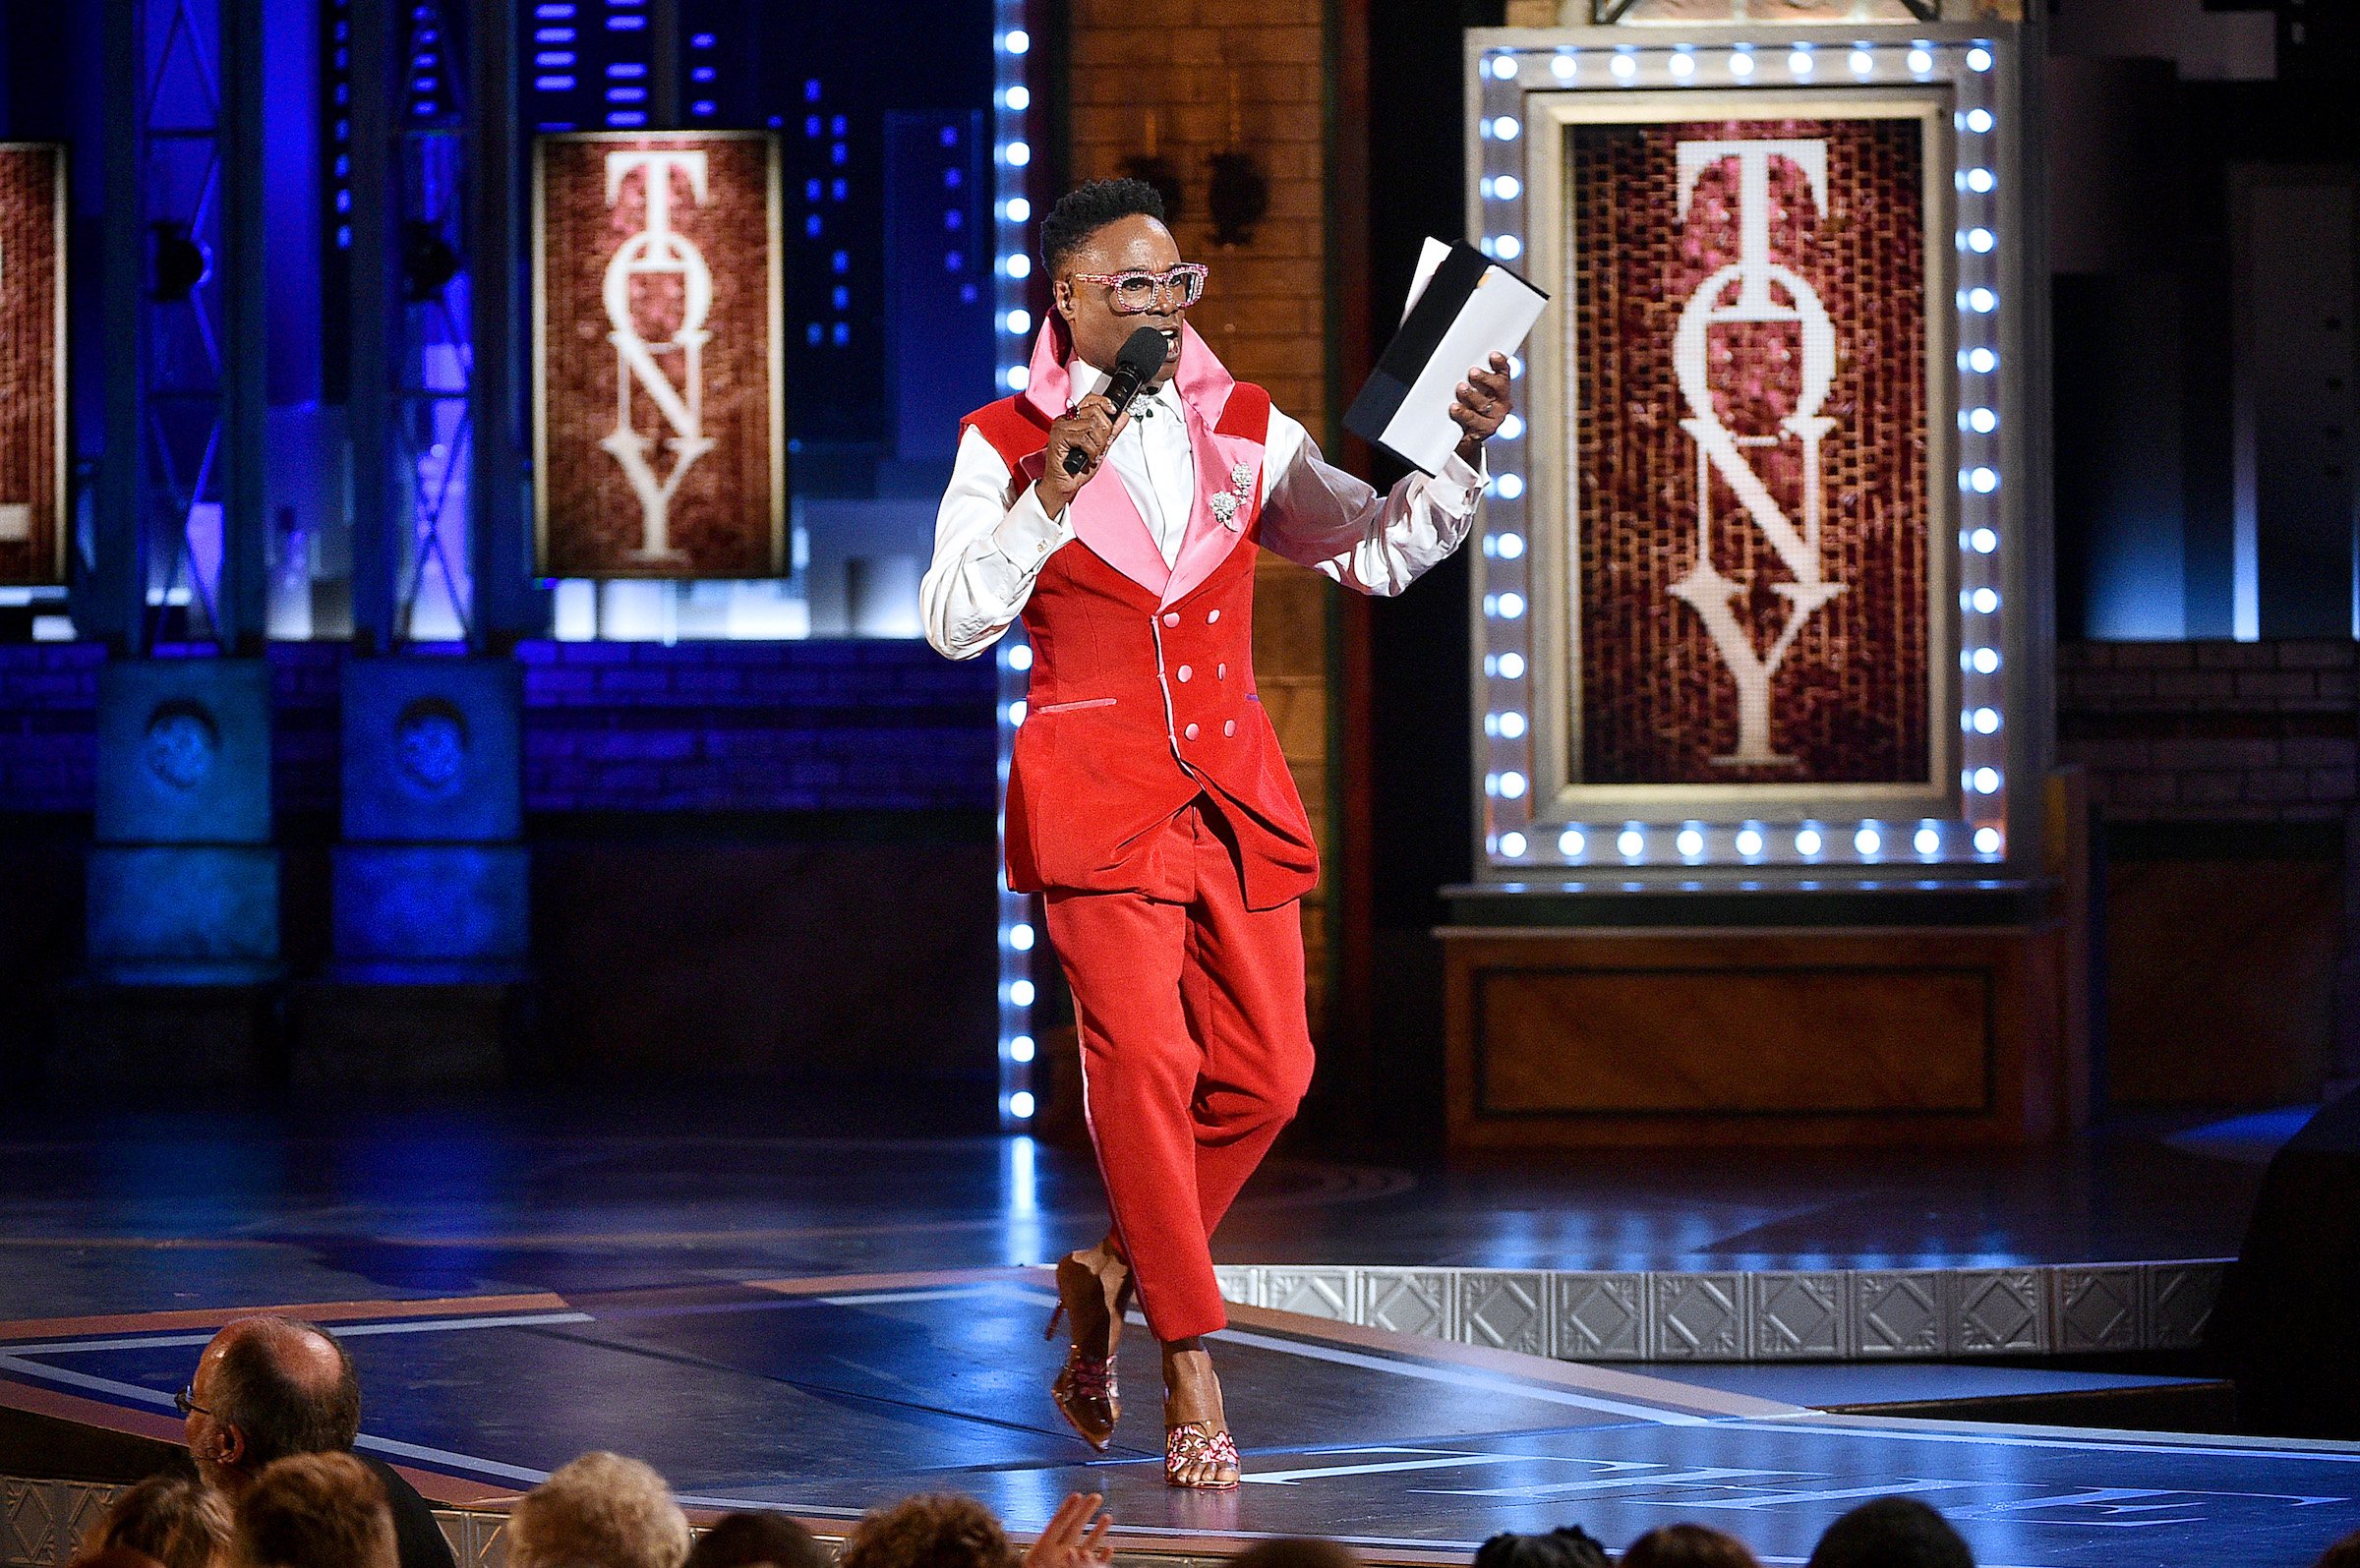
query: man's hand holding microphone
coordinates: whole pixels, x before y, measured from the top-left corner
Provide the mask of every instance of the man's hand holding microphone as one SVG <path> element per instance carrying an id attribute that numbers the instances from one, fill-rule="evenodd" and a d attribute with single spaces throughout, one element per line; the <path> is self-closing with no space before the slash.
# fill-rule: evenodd
<path id="1" fill-rule="evenodd" d="M 1033 487 L 1044 513 L 1053 518 L 1061 515 L 1081 489 L 1095 475 L 1113 438 L 1127 422 L 1127 406 L 1162 365 L 1169 345 L 1161 331 L 1143 326 L 1125 341 L 1105 392 L 1083 397 L 1066 416 L 1049 426 L 1044 471 Z"/>

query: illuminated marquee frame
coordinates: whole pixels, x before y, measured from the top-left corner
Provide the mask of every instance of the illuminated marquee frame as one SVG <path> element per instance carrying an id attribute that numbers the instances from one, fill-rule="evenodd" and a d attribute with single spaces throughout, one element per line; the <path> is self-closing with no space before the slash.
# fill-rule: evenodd
<path id="1" fill-rule="evenodd" d="M 1481 29 L 1467 35 L 1469 228 L 1484 249 L 1555 289 L 1564 274 L 1565 132 L 1572 124 L 1787 116 L 1899 117 L 1939 96 L 1951 119 L 1927 144 L 1927 225 L 1952 218 L 1951 247 L 1927 275 L 1927 345 L 1941 354 L 1928 387 L 1935 506 L 1928 573 L 1944 598 L 1928 607 L 1929 663 L 1957 659 L 1956 677 L 1932 681 L 1933 785 L 1584 785 L 1566 780 L 1576 552 L 1571 523 L 1570 309 L 1551 312 L 1529 347 L 1535 374 L 1524 381 L 1527 425 L 1494 444 L 1471 616 L 1480 877 L 1496 883 L 1597 870 L 1653 880 L 1705 868 L 1769 868 L 1789 877 L 1822 868 L 1911 868 L 1916 876 L 1983 876 L 2035 844 L 2038 791 L 2009 786 L 2037 766 L 2036 737 L 2010 717 L 2035 710 L 2025 651 L 2034 628 L 2024 352 L 2029 319 L 2014 39 L 1962 28 L 1767 32 L 1732 29 Z"/>
<path id="2" fill-rule="evenodd" d="M 1032 105 L 1027 71 L 1032 45 L 1025 0 L 994 0 L 993 177 L 995 378 L 997 392 L 1022 391 L 1027 383 L 1032 328 L 1031 148 L 1027 124 Z M 1003 1131 L 1026 1132 L 1036 1117 L 1033 955 L 1037 937 L 1032 897 L 1008 889 L 1004 854 L 994 868 L 997 894 L 999 1118 Z M 1004 796 L 1017 730 L 1023 720 L 1032 655 L 1020 621 L 1007 630 L 994 652 L 997 665 L 997 782 L 1003 799 L 994 842 L 1005 846 Z"/>

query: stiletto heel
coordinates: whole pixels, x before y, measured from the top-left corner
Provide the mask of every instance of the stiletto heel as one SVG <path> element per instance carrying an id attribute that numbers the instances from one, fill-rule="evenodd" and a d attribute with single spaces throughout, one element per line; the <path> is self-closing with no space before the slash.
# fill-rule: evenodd
<path id="1" fill-rule="evenodd" d="M 1114 1283 L 1071 1254 L 1056 1265 L 1060 1301 L 1053 1311 L 1046 1337 L 1053 1338 L 1059 1317 L 1071 1318 L 1077 1336 L 1050 1389 L 1052 1401 L 1077 1433 L 1095 1450 L 1102 1452 L 1110 1445 L 1120 1411 L 1119 1389 L 1115 1372 L 1115 1357 L 1131 1284 L 1127 1268 Z M 1093 1298 L 1107 1314 L 1107 1326 L 1100 1345 L 1087 1348 L 1081 1341 L 1080 1314 L 1069 1310 L 1071 1301 L 1085 1293 Z"/>
<path id="2" fill-rule="evenodd" d="M 1065 1314 L 1065 1305 L 1061 1298 L 1053 1309 L 1044 1332 L 1044 1341 L 1053 1340 L 1059 1323 Z"/>

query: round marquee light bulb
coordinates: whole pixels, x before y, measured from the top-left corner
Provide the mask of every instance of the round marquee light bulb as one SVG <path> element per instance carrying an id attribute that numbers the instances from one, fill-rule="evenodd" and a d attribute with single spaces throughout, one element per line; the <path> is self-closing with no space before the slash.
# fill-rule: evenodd
<path id="1" fill-rule="evenodd" d="M 1790 72 L 1797 76 L 1806 76 L 1811 73 L 1814 63 L 1811 53 L 1804 48 L 1798 48 L 1790 52 L 1787 61 Z"/>
<path id="2" fill-rule="evenodd" d="M 1517 140 L 1521 128 L 1519 122 L 1511 116 L 1502 115 L 1491 121 L 1493 136 L 1498 140 L 1505 142 Z"/>
<path id="3" fill-rule="evenodd" d="M 1008 944 L 1014 951 L 1029 952 L 1034 947 L 1035 937 L 1033 929 L 1029 923 L 1019 922 L 1008 927 Z"/>
<path id="4" fill-rule="evenodd" d="M 2000 657 L 1997 649 L 1982 647 L 1973 650 L 1971 657 L 1972 668 L 1976 673 L 1987 674 L 1995 673 L 2000 667 Z"/>
<path id="5" fill-rule="evenodd" d="M 1645 852 L 1645 836 L 1638 828 L 1627 828 L 1620 834 L 1617 843 L 1618 849 L 1626 859 L 1636 859 Z"/>
<path id="6" fill-rule="evenodd" d="M 1512 54 L 1502 54 L 1495 57 L 1492 62 L 1492 73 L 1497 80 L 1504 81 L 1514 80 L 1518 73 L 1518 62 Z"/>
<path id="7" fill-rule="evenodd" d="M 1510 560 L 1520 558 L 1524 552 L 1524 541 L 1520 535 L 1513 533 L 1503 533 L 1496 538 L 1496 553 L 1499 558 Z"/>
<path id="8" fill-rule="evenodd" d="M 1977 527 L 1970 537 L 1970 545 L 1976 552 L 1986 554 L 1992 553 L 1997 549 L 1997 537 L 1995 532 L 1987 527 Z"/>
<path id="9" fill-rule="evenodd" d="M 1668 69 L 1673 77 L 1682 81 L 1689 80 L 1694 74 L 1695 64 L 1692 54 L 1683 50 L 1674 54 L 1668 63 Z"/>
<path id="10" fill-rule="evenodd" d="M 1521 417 L 1511 412 L 1504 417 L 1497 434 L 1502 439 L 1512 440 L 1520 438 L 1524 433 L 1525 425 Z"/>
<path id="11" fill-rule="evenodd" d="M 1941 845 L 1941 838 L 1938 830 L 1928 824 L 1919 828 L 1915 837 L 1915 847 L 1920 855 L 1929 857 L 1938 853 Z"/>
<path id="12" fill-rule="evenodd" d="M 1970 429 L 1977 434 L 1986 435 L 1992 434 L 1996 430 L 1998 419 L 1995 411 L 1987 407 L 1978 407 L 1970 411 L 1967 420 Z"/>
<path id="13" fill-rule="evenodd" d="M 1976 194 L 1989 194 L 1995 187 L 1995 178 L 1990 168 L 1976 167 L 1967 171 L 1965 178 L 1967 189 Z"/>
<path id="14" fill-rule="evenodd" d="M 1741 830 L 1736 835 L 1735 845 L 1740 855 L 1748 858 L 1760 855 L 1766 846 L 1762 833 L 1750 827 Z"/>
<path id="15" fill-rule="evenodd" d="M 1521 253 L 1521 243 L 1519 238 L 1512 234 L 1502 234 L 1494 240 L 1492 246 L 1493 252 L 1499 259 L 1511 261 L 1517 259 Z"/>
<path id="16" fill-rule="evenodd" d="M 1018 1090 L 1011 1095 L 1009 1101 L 1010 1115 L 1017 1120 L 1029 1120 L 1033 1116 L 1035 1108 L 1035 1098 L 1030 1091 Z"/>
<path id="17" fill-rule="evenodd" d="M 1030 1035 L 1018 1035 L 1009 1040 L 1007 1050 L 1009 1060 L 1020 1065 L 1032 1063 L 1035 1055 L 1035 1043 Z"/>
<path id="18" fill-rule="evenodd" d="M 1973 786 L 1976 792 L 1985 794 L 1996 793 L 2000 786 L 2001 776 L 1997 769 L 1986 766 L 1976 769 L 1973 776 Z"/>
<path id="19" fill-rule="evenodd" d="M 1976 709 L 1973 716 L 1974 727 L 1977 733 L 1989 734 L 1998 730 L 2001 726 L 2001 718 L 1997 710 L 1988 706 Z"/>
<path id="20" fill-rule="evenodd" d="M 1999 609 L 2000 601 L 1998 593 L 1989 587 L 1982 587 L 1974 591 L 1972 599 L 1973 610 L 1980 613 L 1989 614 L 1994 612 Z"/>
<path id="21" fill-rule="evenodd" d="M 1561 51 L 1553 56 L 1551 63 L 1552 74 L 1560 81 L 1569 81 L 1575 76 L 1577 68 L 1575 56 L 1569 52 Z"/>
<path id="22" fill-rule="evenodd" d="M 1028 199 L 1021 197 L 1009 199 L 1006 204 L 1005 214 L 1009 221 L 1023 223 L 1030 219 L 1032 209 Z"/>
<path id="23" fill-rule="evenodd" d="M 1520 182 L 1512 175 L 1499 175 L 1493 181 L 1493 194 L 1500 200 L 1513 200 L 1519 196 L 1521 189 Z"/>
<path id="24" fill-rule="evenodd" d="M 1009 110 L 1021 112 L 1030 107 L 1030 93 L 1028 88 L 1020 84 L 1007 88 L 1004 95 L 1004 102 Z"/>
<path id="25" fill-rule="evenodd" d="M 1031 39 L 1028 32 L 1020 29 L 1011 30 L 1003 36 L 1002 43 L 1005 52 L 1014 55 L 1023 55 L 1029 51 Z"/>
<path id="26" fill-rule="evenodd" d="M 1559 841 L 1559 849 L 1561 854 L 1567 858 L 1579 857 L 1586 848 L 1586 838 L 1578 829 L 1569 829 L 1561 834 Z"/>
<path id="27" fill-rule="evenodd" d="M 1874 59 L 1872 54 L 1864 49 L 1855 49 L 1849 57 L 1850 68 L 1856 75 L 1864 76 L 1871 74 L 1874 68 Z"/>
<path id="28" fill-rule="evenodd" d="M 1026 253 L 1010 253 L 1004 260 L 1003 266 L 1006 275 L 1013 279 L 1021 280 L 1029 277 L 1032 267 L 1031 259 Z"/>
<path id="29" fill-rule="evenodd" d="M 1496 479 L 1497 493 L 1502 498 L 1511 500 L 1518 498 L 1523 494 L 1525 487 L 1524 482 L 1520 476 L 1513 473 L 1502 473 Z"/>
<path id="30" fill-rule="evenodd" d="M 1028 366 L 1017 365 L 1009 367 L 1004 376 L 1005 382 L 1013 391 L 1024 391 L 1029 385 L 1030 372 Z"/>
<path id="31" fill-rule="evenodd" d="M 1969 248 L 1977 255 L 1988 255 L 1995 247 L 1996 241 L 1995 236 L 1990 229 L 1978 226 L 1969 231 L 1967 238 Z"/>
<path id="32" fill-rule="evenodd" d="M 1916 48 L 1911 51 L 1907 58 L 1908 69 L 1915 74 L 1921 76 L 1928 74 L 1933 68 L 1933 58 L 1930 52 L 1922 48 Z"/>
<path id="33" fill-rule="evenodd" d="M 1988 109 L 1978 107 L 1969 111 L 1966 116 L 1966 128 L 1976 134 L 1987 134 L 1994 128 L 1994 118 Z"/>
<path id="34" fill-rule="evenodd" d="M 1508 711 L 1499 714 L 1497 731 L 1500 736 L 1511 740 L 1521 738 L 1527 730 L 1527 721 L 1520 712 Z"/>
<path id="35" fill-rule="evenodd" d="M 1500 775 L 1500 792 L 1503 797 L 1509 799 L 1520 799 L 1526 791 L 1527 782 L 1521 772 L 1509 771 Z"/>
<path id="36" fill-rule="evenodd" d="M 1027 708 L 1025 701 L 1020 699 L 1009 704 L 1006 710 L 1007 723 L 1012 726 L 1021 726 L 1026 718 Z"/>
<path id="37" fill-rule="evenodd" d="M 1976 374 L 1991 374 L 1997 369 L 1998 361 L 1996 353 L 1988 347 L 1977 347 L 1970 351 L 1968 358 L 1969 368 Z"/>
<path id="38" fill-rule="evenodd" d="M 1498 846 L 1501 854 L 1510 858 L 1519 857 L 1525 854 L 1529 846 L 1525 835 L 1511 831 L 1501 836 Z"/>
<path id="39" fill-rule="evenodd" d="M 1020 141 L 1007 143 L 1004 151 L 1005 159 L 1012 167 L 1025 167 L 1031 162 L 1032 150 L 1027 143 Z"/>
<path id="40" fill-rule="evenodd" d="M 1029 311 L 1017 309 L 1007 313 L 1005 319 L 1005 327 L 1010 334 L 1022 336 L 1030 332 L 1032 327 L 1032 320 Z"/>
<path id="41" fill-rule="evenodd" d="M 1676 838 L 1676 848 L 1684 857 L 1692 858 L 1702 855 L 1705 845 L 1704 836 L 1695 828 L 1683 828 Z"/>
<path id="42" fill-rule="evenodd" d="M 1740 50 L 1732 53 L 1728 67 L 1732 75 L 1741 79 L 1751 76 L 1754 68 L 1754 62 L 1749 52 Z"/>
<path id="43" fill-rule="evenodd" d="M 1613 59 L 1610 70 L 1618 80 L 1626 82 L 1635 77 L 1638 68 L 1636 59 L 1630 54 L 1625 52 L 1618 52 Z"/>
<path id="44" fill-rule="evenodd" d="M 1970 290 L 1967 297 L 1969 308 L 1978 314 L 1988 314 L 1995 310 L 1998 298 L 1991 289 L 1979 286 Z"/>
<path id="45" fill-rule="evenodd" d="M 1995 828 L 1983 827 L 1976 832 L 1974 840 L 1975 847 L 1979 853 L 1992 854 L 1999 852 L 2002 842 L 2001 833 Z"/>
<path id="46" fill-rule="evenodd" d="M 1498 613 L 1503 618 L 1512 620 L 1521 617 L 1525 607 L 1521 595 L 1511 592 L 1500 594 L 1497 603 Z"/>
<path id="47" fill-rule="evenodd" d="M 1033 983 L 1028 979 L 1020 978 L 1010 982 L 1008 989 L 1008 999 L 1011 1005 L 1020 1008 L 1029 1008 L 1034 1003 L 1036 992 Z"/>
<path id="48" fill-rule="evenodd" d="M 1009 647 L 1006 657 L 1006 665 L 1009 669 L 1021 672 L 1031 669 L 1033 662 L 1032 651 L 1028 644 L 1016 643 Z"/>
<path id="49" fill-rule="evenodd" d="M 1814 829 L 1806 827 L 1797 833 L 1795 842 L 1797 851 L 1805 857 L 1817 855 L 1823 847 L 1823 842 L 1820 834 Z"/>
<path id="50" fill-rule="evenodd" d="M 1504 678 L 1512 680 L 1521 678 L 1525 668 L 1525 661 L 1521 655 L 1513 652 L 1501 654 L 1498 664 L 1499 674 Z"/>
<path id="51" fill-rule="evenodd" d="M 1994 63 L 1994 57 L 1989 50 L 1978 46 L 1969 51 L 1966 60 L 1971 70 L 1980 73 L 1989 71 Z"/>
<path id="52" fill-rule="evenodd" d="M 1864 823 L 1857 832 L 1854 842 L 1856 851 L 1863 857 L 1874 856 L 1880 852 L 1882 845 L 1881 836 L 1874 825 Z"/>

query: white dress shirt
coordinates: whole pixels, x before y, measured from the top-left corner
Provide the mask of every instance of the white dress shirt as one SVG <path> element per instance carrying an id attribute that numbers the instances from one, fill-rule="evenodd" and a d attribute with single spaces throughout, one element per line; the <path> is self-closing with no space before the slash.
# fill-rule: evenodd
<path id="1" fill-rule="evenodd" d="M 1484 470 L 1451 455 L 1440 476 L 1409 475 L 1382 497 L 1370 485 L 1328 464 L 1301 423 L 1271 407 L 1264 465 L 1263 546 L 1359 592 L 1391 597 L 1454 551 L 1467 535 L 1485 480 Z M 1068 515 L 1048 516 L 1031 485 L 1012 499 L 1009 466 L 985 437 L 972 428 L 964 436 L 938 515 L 934 555 L 920 588 L 921 614 L 931 646 L 952 659 L 970 659 L 992 645 L 1022 610 L 1048 556 L 1076 538 Z M 1105 465 L 1124 486 L 1169 565 L 1176 562 L 1196 501 L 1194 456 L 1177 391 L 1168 383 L 1139 397 L 1108 448 Z M 1077 360 L 1072 369 L 1076 401 L 1105 384 L 1105 375 Z"/>

